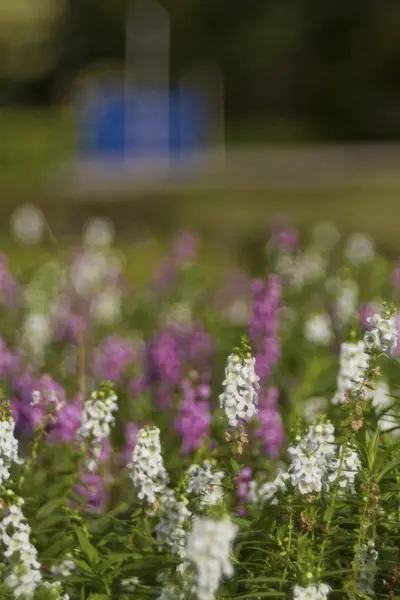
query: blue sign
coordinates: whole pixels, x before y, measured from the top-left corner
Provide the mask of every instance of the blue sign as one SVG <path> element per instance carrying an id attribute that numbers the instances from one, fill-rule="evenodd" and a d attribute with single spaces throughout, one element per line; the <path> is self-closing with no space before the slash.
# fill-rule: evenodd
<path id="1" fill-rule="evenodd" d="M 183 159 L 192 152 L 200 150 L 206 145 L 209 135 L 210 118 L 204 98 L 189 89 L 179 88 L 168 91 L 136 92 L 127 93 L 122 86 L 101 85 L 94 89 L 92 95 L 86 99 L 79 113 L 80 151 L 87 157 L 122 159 L 126 157 L 141 158 L 145 152 L 150 152 L 154 155 L 168 153 L 172 158 Z"/>

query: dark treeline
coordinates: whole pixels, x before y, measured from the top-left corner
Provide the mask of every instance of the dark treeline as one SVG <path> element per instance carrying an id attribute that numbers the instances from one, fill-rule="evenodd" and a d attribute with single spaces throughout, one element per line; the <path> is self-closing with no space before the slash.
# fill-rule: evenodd
<path id="1" fill-rule="evenodd" d="M 259 0 L 159 0 L 172 17 L 171 61 L 172 77 L 177 78 L 191 67 L 211 63 L 219 66 L 224 78 L 227 114 L 230 118 L 271 120 L 280 119 L 304 124 L 319 137 L 325 139 L 392 139 L 400 137 L 400 0 Z M 63 49 L 53 70 L 38 81 L 30 81 L 13 92 L 23 101 L 49 101 L 55 88 L 60 90 L 60 82 L 72 81 L 76 73 L 97 61 L 107 59 L 123 61 L 125 52 L 124 28 L 126 15 L 132 3 L 127 0 L 69 0 L 69 8 L 61 36 Z"/>

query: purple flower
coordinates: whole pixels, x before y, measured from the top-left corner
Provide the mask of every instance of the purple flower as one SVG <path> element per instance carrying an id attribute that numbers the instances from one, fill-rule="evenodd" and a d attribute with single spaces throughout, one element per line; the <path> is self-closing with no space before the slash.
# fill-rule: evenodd
<path id="1" fill-rule="evenodd" d="M 75 491 L 76 494 L 82 497 L 83 504 L 87 512 L 100 512 L 104 509 L 107 499 L 104 481 L 102 477 L 97 473 L 84 473 L 81 477 L 83 484 L 76 486 Z"/>
<path id="2" fill-rule="evenodd" d="M 268 284 L 266 288 L 263 280 L 258 279 L 253 282 L 253 302 L 252 311 L 249 324 L 249 331 L 252 343 L 254 347 L 256 362 L 256 372 L 260 379 L 260 383 L 265 382 L 271 374 L 279 359 L 280 351 L 278 333 L 278 313 L 281 303 L 281 288 L 279 275 L 271 275 L 268 280 Z"/>
<path id="3" fill-rule="evenodd" d="M 171 327 L 160 331 L 156 338 L 148 347 L 148 357 L 149 377 L 150 381 L 159 381 L 176 384 L 180 382 L 182 370 L 182 358 L 181 354 L 180 341 L 175 330 Z"/>
<path id="4" fill-rule="evenodd" d="M 87 323 L 83 317 L 72 313 L 64 313 L 59 315 L 55 328 L 55 339 L 58 341 L 74 342 L 78 341 L 80 334 L 86 331 Z"/>
<path id="5" fill-rule="evenodd" d="M 176 260 L 180 262 L 189 261 L 193 261 L 196 257 L 198 250 L 199 243 L 198 239 L 196 235 L 188 232 L 179 232 L 174 241 L 173 246 L 173 255 Z"/>
<path id="6" fill-rule="evenodd" d="M 264 443 L 266 451 L 271 458 L 276 459 L 279 455 L 280 450 L 284 441 L 284 430 L 282 421 L 278 409 L 277 402 L 279 395 L 278 389 L 274 387 L 269 387 L 264 397 L 259 399 L 258 421 L 259 425 L 256 434 L 256 438 L 261 439 Z"/>
<path id="7" fill-rule="evenodd" d="M 368 303 L 365 303 L 360 306 L 359 315 L 361 326 L 367 330 L 370 326 L 368 322 L 368 319 L 373 316 L 373 315 L 376 311 L 376 309 L 373 305 Z"/>
<path id="8" fill-rule="evenodd" d="M 135 423 L 131 422 L 126 423 L 124 428 L 125 432 L 125 445 L 123 453 L 123 461 L 125 465 L 129 463 L 132 459 L 132 454 L 136 444 L 136 437 L 139 430 Z"/>
<path id="9" fill-rule="evenodd" d="M 3 379 L 7 377 L 14 377 L 21 371 L 22 367 L 22 360 L 23 356 L 21 350 L 8 350 L 7 346 L 5 342 L 1 336 L 0 338 L 0 378 Z"/>
<path id="10" fill-rule="evenodd" d="M 193 326 L 192 330 L 189 330 L 187 343 L 188 347 L 187 352 L 187 358 L 190 363 L 190 366 L 198 371 L 204 376 L 208 375 L 210 371 L 211 363 L 213 352 L 213 344 L 211 338 L 204 330 L 202 325 L 199 323 Z"/>
<path id="11" fill-rule="evenodd" d="M 118 336 L 110 336 L 105 338 L 99 348 L 94 353 L 92 365 L 92 370 L 95 377 L 99 380 L 107 380 L 116 383 L 120 383 L 124 376 L 127 368 L 134 360 L 135 354 L 131 343 L 123 338 Z"/>
<path id="12" fill-rule="evenodd" d="M 144 375 L 139 377 L 133 378 L 130 382 L 128 387 L 130 395 L 134 398 L 138 398 L 146 389 L 148 384 L 147 379 Z"/>
<path id="13" fill-rule="evenodd" d="M 158 406 L 164 408 L 170 407 L 174 397 L 180 390 L 181 382 L 184 376 L 189 375 L 192 380 L 196 380 L 196 384 L 209 384 L 211 380 L 211 361 L 213 349 L 210 337 L 205 333 L 201 324 L 193 324 L 184 330 L 171 326 L 161 330 L 147 348 L 147 382 L 154 387 Z M 207 395 L 206 388 L 201 388 L 203 394 Z"/>
<path id="14" fill-rule="evenodd" d="M 291 252 L 297 249 L 299 242 L 299 236 L 297 231 L 288 221 L 285 216 L 277 216 L 272 223 L 270 243 L 274 247 L 285 249 Z"/>
<path id="15" fill-rule="evenodd" d="M 236 486 L 236 490 L 238 502 L 238 514 L 242 516 L 246 516 L 247 512 L 244 507 L 249 491 L 249 484 L 251 480 L 252 476 L 252 470 L 250 467 L 246 467 L 240 471 L 235 480 Z"/>
<path id="16" fill-rule="evenodd" d="M 209 401 L 203 400 L 196 400 L 198 391 L 186 382 L 183 388 L 183 400 L 180 407 L 178 416 L 175 421 L 175 429 L 178 434 L 182 436 L 182 452 L 185 456 L 193 450 L 198 449 L 202 444 L 205 438 L 209 435 L 212 418 L 210 411 Z"/>
<path id="17" fill-rule="evenodd" d="M 37 378 L 32 375 L 29 369 L 26 369 L 24 373 L 13 380 L 13 396 L 12 403 L 16 417 L 16 423 L 17 431 L 21 433 L 31 433 L 43 420 L 44 416 L 48 413 L 49 407 L 48 403 L 52 393 L 56 395 L 59 403 L 63 404 L 65 401 L 65 394 L 63 388 L 48 375 L 44 375 L 40 378 Z M 42 400 L 39 404 L 32 405 L 33 395 L 35 391 L 41 392 Z"/>
<path id="18" fill-rule="evenodd" d="M 151 286 L 154 292 L 158 295 L 164 295 L 168 294 L 171 290 L 177 278 L 178 271 L 176 261 L 172 258 L 168 257 L 159 265 L 152 279 Z"/>
<path id="19" fill-rule="evenodd" d="M 55 423 L 50 423 L 48 427 L 49 433 L 49 441 L 63 440 L 65 442 L 69 443 L 76 439 L 78 430 L 80 426 L 81 418 L 83 410 L 83 402 L 79 394 L 73 402 L 65 402 L 63 406 L 57 415 L 57 419 Z"/>

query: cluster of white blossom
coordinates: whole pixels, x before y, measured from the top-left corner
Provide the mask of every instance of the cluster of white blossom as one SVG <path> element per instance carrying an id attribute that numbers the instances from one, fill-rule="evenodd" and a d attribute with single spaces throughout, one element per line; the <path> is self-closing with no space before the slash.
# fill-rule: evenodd
<path id="1" fill-rule="evenodd" d="M 303 587 L 296 585 L 293 591 L 293 600 L 327 600 L 329 594 L 331 590 L 331 587 L 325 584 L 312 584 L 306 587 Z"/>
<path id="2" fill-rule="evenodd" d="M 358 309 L 359 287 L 356 281 L 348 278 L 343 278 L 339 276 L 327 278 L 325 284 L 325 288 L 328 294 L 331 296 L 335 311 L 335 317 L 339 326 L 344 327 L 348 325 L 354 319 L 357 314 Z"/>
<path id="3" fill-rule="evenodd" d="M 368 319 L 368 322 L 371 327 L 371 329 L 365 333 L 364 338 L 365 344 L 368 349 L 391 354 L 393 353 L 397 345 L 397 339 L 398 337 L 396 323 L 396 318 L 389 310 L 382 313 L 377 313 Z"/>
<path id="4" fill-rule="evenodd" d="M 185 523 L 191 517 L 191 513 L 187 507 L 187 500 L 183 498 L 182 500 L 177 500 L 174 490 L 167 489 L 161 496 L 159 500 L 160 510 L 159 522 L 156 526 L 156 536 L 160 551 L 169 546 L 172 553 L 182 558 L 186 557 L 185 556 L 186 534 Z"/>
<path id="5" fill-rule="evenodd" d="M 308 433 L 296 447 L 291 447 L 287 450 L 291 456 L 291 465 L 289 469 L 290 480 L 297 493 L 304 494 L 315 492 L 329 492 L 331 485 L 339 478 L 339 492 L 344 493 L 354 493 L 354 487 L 355 477 L 361 468 L 361 462 L 357 453 L 348 446 L 342 450 L 336 447 L 334 435 L 334 426 L 328 423 L 311 426 Z"/>
<path id="6" fill-rule="evenodd" d="M 230 557 L 232 545 L 238 529 L 227 516 L 218 521 L 208 518 L 196 517 L 193 521 L 192 529 L 187 538 L 187 559 L 192 562 L 196 570 L 196 594 L 198 600 L 214 600 L 223 576 L 230 578 L 233 574 L 233 568 Z"/>
<path id="7" fill-rule="evenodd" d="M 365 372 L 369 365 L 370 356 L 366 353 L 366 347 L 362 340 L 357 342 L 344 342 L 341 346 L 339 371 L 337 379 L 337 390 L 332 399 L 332 404 L 343 404 L 346 398 L 346 394 L 350 394 L 358 389 L 365 377 Z"/>
<path id="8" fill-rule="evenodd" d="M 249 354 L 242 359 L 238 354 L 231 354 L 228 359 L 228 363 L 225 372 L 225 378 L 223 382 L 224 391 L 220 396 L 220 405 L 224 410 L 230 426 L 234 427 L 238 425 L 239 421 L 244 421 L 252 417 L 257 415 L 259 379 L 255 372 L 255 359 Z"/>
<path id="9" fill-rule="evenodd" d="M 18 503 L 10 506 L 8 514 L 3 519 L 0 524 L 0 538 L 5 547 L 4 556 L 10 560 L 12 569 L 5 579 L 5 584 L 13 592 L 15 599 L 23 596 L 27 598 L 32 598 L 35 591 L 42 580 L 40 569 L 40 564 L 37 560 L 37 551 L 30 541 L 30 537 L 31 529 L 27 523 L 20 507 L 23 503 L 23 500 L 19 498 Z"/>
<path id="10" fill-rule="evenodd" d="M 191 563 L 184 561 L 177 568 L 177 579 L 175 583 L 166 585 L 162 588 L 161 594 L 158 600 L 193 600 L 197 599 L 196 574 Z"/>
<path id="11" fill-rule="evenodd" d="M 202 465 L 195 464 L 190 467 L 188 472 L 187 493 L 190 494 L 194 494 L 199 497 L 202 505 L 214 505 L 222 500 L 224 491 L 222 481 L 225 475 L 223 472 L 219 471 L 213 473 L 213 465 L 208 461 L 203 461 Z"/>
<path id="12" fill-rule="evenodd" d="M 96 459 L 89 459 L 88 464 L 89 470 L 93 471 L 96 467 L 96 460 L 100 455 L 102 442 L 108 437 L 115 422 L 115 413 L 118 408 L 117 397 L 112 388 L 109 384 L 104 384 L 101 390 L 92 392 L 91 396 L 85 403 L 78 435 L 89 440 L 90 444 L 90 454 Z"/>
<path id="13" fill-rule="evenodd" d="M 14 436 L 15 423 L 11 416 L 9 416 L 0 421 L 0 484 L 2 484 L 9 479 L 11 463 L 22 464 L 23 460 L 18 455 L 18 442 Z"/>
<path id="14" fill-rule="evenodd" d="M 76 566 L 72 556 L 70 553 L 67 553 L 65 559 L 61 561 L 58 565 L 51 566 L 50 571 L 53 575 L 67 577 L 75 570 Z"/>
<path id="15" fill-rule="evenodd" d="M 336 481 L 340 469 L 339 488 L 339 493 L 344 494 L 355 493 L 355 478 L 358 472 L 361 470 L 362 466 L 358 453 L 354 451 L 351 447 L 347 446 L 343 451 L 342 461 L 339 456 L 332 459 L 330 464 L 331 474 L 331 482 Z"/>
<path id="16" fill-rule="evenodd" d="M 302 253 L 295 255 L 289 253 L 285 251 L 280 253 L 277 259 L 276 266 L 276 270 L 288 284 L 295 289 L 300 290 L 307 285 L 313 283 L 324 276 L 326 268 L 326 258 L 319 252 L 314 249 L 310 249 Z"/>
<path id="17" fill-rule="evenodd" d="M 334 335 L 333 335 L 331 319 L 328 313 L 323 313 L 310 316 L 306 321 L 304 327 L 304 336 L 307 341 L 315 345 L 326 346 L 332 342 Z"/>
<path id="18" fill-rule="evenodd" d="M 372 238 L 362 233 L 356 233 L 349 236 L 345 251 L 348 258 L 353 265 L 363 265 L 372 261 L 375 253 L 375 245 Z"/>
<path id="19" fill-rule="evenodd" d="M 21 332 L 21 343 L 30 353 L 34 352 L 37 359 L 42 360 L 45 350 L 51 339 L 52 333 L 52 322 L 49 314 L 37 313 L 32 312 L 27 314 Z"/>
<path id="20" fill-rule="evenodd" d="M 276 494 L 280 491 L 287 492 L 290 484 L 296 493 L 302 495 L 324 492 L 328 494 L 333 483 L 340 477 L 338 482 L 339 488 L 339 493 L 353 493 L 356 473 L 361 469 L 361 463 L 358 454 L 349 447 L 344 448 L 342 456 L 335 442 L 334 427 L 331 423 L 321 423 L 309 427 L 308 433 L 302 438 L 296 446 L 289 447 L 288 452 L 291 458 L 291 464 L 286 472 L 281 471 L 272 482 L 250 482 L 248 498 L 251 503 L 258 506 L 266 502 L 277 504 Z"/>
<path id="21" fill-rule="evenodd" d="M 376 564 L 378 557 L 378 553 L 372 540 L 371 539 L 368 543 L 361 546 L 358 558 L 359 564 L 359 575 L 358 588 L 360 592 L 369 596 L 374 596 L 374 590 L 375 578 L 377 570 L 377 566 Z"/>
<path id="22" fill-rule="evenodd" d="M 127 591 L 132 592 L 136 589 L 140 582 L 139 578 L 135 576 L 131 576 L 133 577 L 126 578 L 121 580 L 121 586 Z"/>
<path id="23" fill-rule="evenodd" d="M 259 507 L 266 503 L 270 503 L 272 506 L 278 504 L 278 500 L 275 495 L 280 491 L 284 492 L 287 491 L 286 481 L 291 477 L 287 472 L 281 471 L 277 475 L 273 481 L 267 481 L 259 482 L 253 479 L 249 484 L 248 500 L 252 504 Z"/>
<path id="24" fill-rule="evenodd" d="M 315 492 L 328 491 L 334 472 L 331 462 L 336 450 L 333 425 L 329 424 L 322 424 L 315 426 L 310 426 L 308 434 L 300 441 L 298 445 L 289 447 L 288 452 L 291 458 L 291 464 L 288 472 L 290 476 L 290 480 L 296 492 L 303 495 Z"/>
<path id="25" fill-rule="evenodd" d="M 165 490 L 169 480 L 167 472 L 164 466 L 159 435 L 161 431 L 156 427 L 144 428 L 137 433 L 136 444 L 132 456 L 132 461 L 128 466 L 131 470 L 130 475 L 133 485 L 138 491 L 138 496 L 141 500 L 145 499 L 151 504 L 155 504 L 160 496 Z"/>
<path id="26" fill-rule="evenodd" d="M 52 591 L 54 600 L 70 600 L 70 598 L 68 594 L 63 592 L 61 583 L 56 581 L 57 582 L 46 582 L 44 583 L 44 587 Z"/>

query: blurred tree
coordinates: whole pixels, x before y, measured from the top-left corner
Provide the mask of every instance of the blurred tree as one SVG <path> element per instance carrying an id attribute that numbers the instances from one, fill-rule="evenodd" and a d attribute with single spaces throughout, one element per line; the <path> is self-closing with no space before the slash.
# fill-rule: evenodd
<path id="1" fill-rule="evenodd" d="M 400 136 L 400 37 L 397 32 L 400 21 L 400 1 L 393 0 L 326 0 L 264 0 L 159 0 L 171 15 L 171 73 L 174 80 L 198 64 L 213 63 L 219 67 L 224 77 L 228 117 L 305 122 L 314 136 L 327 139 L 376 138 L 395 138 Z M 43 96 L 49 95 L 57 82 L 71 79 L 89 65 L 109 59 L 123 61 L 125 54 L 125 20 L 134 0 L 80 0 L 0 0 L 0 75 L 3 90 L 22 81 L 29 82 L 24 88 L 25 98 L 32 99 L 27 92 L 42 81 L 40 89 Z"/>

